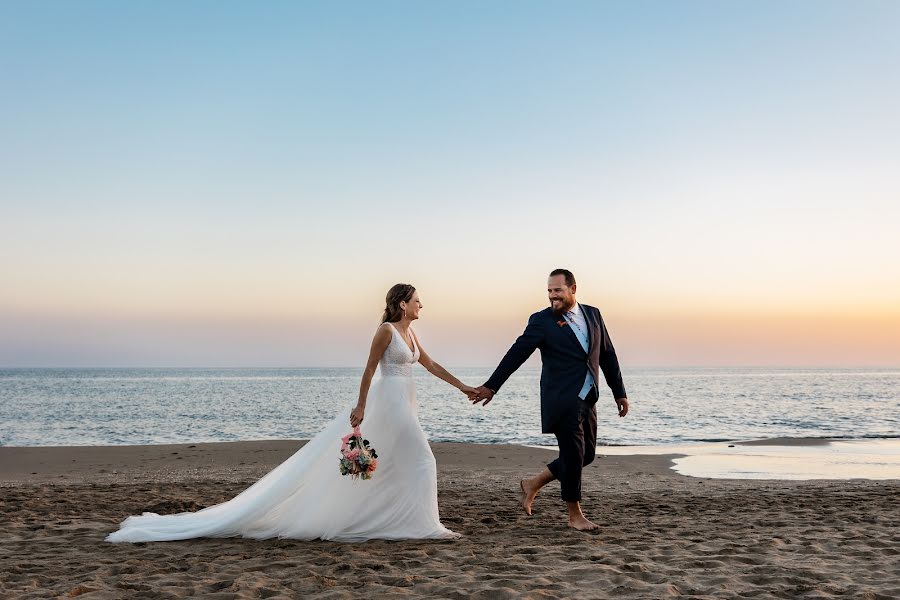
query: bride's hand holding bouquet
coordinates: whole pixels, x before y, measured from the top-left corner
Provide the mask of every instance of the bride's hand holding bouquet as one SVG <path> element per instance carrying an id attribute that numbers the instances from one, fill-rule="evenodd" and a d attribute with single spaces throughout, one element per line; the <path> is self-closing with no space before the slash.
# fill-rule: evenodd
<path id="1" fill-rule="evenodd" d="M 350 422 L 351 426 L 355 428 L 359 426 L 362 422 L 364 418 L 365 410 L 365 404 L 357 404 L 352 410 L 350 414 Z"/>

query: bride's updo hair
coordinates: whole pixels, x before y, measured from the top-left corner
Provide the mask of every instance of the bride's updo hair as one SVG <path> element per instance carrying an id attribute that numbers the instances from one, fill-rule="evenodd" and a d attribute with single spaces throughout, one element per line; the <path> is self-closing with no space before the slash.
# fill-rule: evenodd
<path id="1" fill-rule="evenodd" d="M 416 290 L 415 287 L 409 284 L 398 283 L 391 287 L 386 296 L 386 306 L 382 318 L 382 323 L 389 322 L 399 322 L 403 315 L 403 310 L 400 306 L 401 302 L 410 302 Z"/>

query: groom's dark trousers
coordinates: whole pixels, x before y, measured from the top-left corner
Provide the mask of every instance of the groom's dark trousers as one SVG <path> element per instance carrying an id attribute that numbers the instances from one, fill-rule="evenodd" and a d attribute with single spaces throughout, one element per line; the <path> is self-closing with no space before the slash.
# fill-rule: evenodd
<path id="1" fill-rule="evenodd" d="M 588 329 L 588 350 L 586 351 L 565 320 L 549 308 L 531 315 L 525 330 L 513 344 L 484 386 L 496 392 L 535 350 L 540 350 L 542 359 L 541 386 L 541 416 L 543 433 L 554 433 L 559 443 L 560 457 L 549 464 L 548 469 L 560 481 L 562 498 L 566 501 L 580 501 L 582 468 L 592 462 L 595 456 L 597 419 L 595 405 L 597 401 L 601 372 L 615 399 L 625 398 L 626 394 L 616 354 L 606 327 L 599 310 L 591 306 L 580 304 Z M 578 398 L 589 372 L 594 383 L 584 399 Z"/>
<path id="2" fill-rule="evenodd" d="M 567 502 L 581 501 L 582 468 L 590 464 L 595 459 L 597 428 L 597 418 L 594 404 L 597 399 L 596 387 L 592 387 L 584 401 L 576 397 L 578 409 L 570 413 L 562 419 L 559 425 L 553 432 L 557 439 L 559 448 L 559 457 L 547 465 L 548 469 L 560 482 L 562 499 Z"/>

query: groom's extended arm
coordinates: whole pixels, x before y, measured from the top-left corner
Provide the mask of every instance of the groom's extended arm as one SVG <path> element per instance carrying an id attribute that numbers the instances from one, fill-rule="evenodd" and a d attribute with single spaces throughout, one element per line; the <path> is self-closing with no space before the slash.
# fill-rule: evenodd
<path id="1" fill-rule="evenodd" d="M 524 331 L 516 340 L 507 352 L 489 379 L 482 387 L 487 390 L 486 395 L 481 395 L 479 399 L 484 399 L 486 405 L 505 382 L 531 355 L 537 349 L 544 339 L 544 329 L 540 322 L 540 313 L 535 313 L 530 318 Z"/>

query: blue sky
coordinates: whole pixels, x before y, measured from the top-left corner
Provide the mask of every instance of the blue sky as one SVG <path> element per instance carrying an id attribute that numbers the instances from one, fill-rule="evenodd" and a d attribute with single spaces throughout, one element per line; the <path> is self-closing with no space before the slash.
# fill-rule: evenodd
<path id="1" fill-rule="evenodd" d="M 327 364 L 358 364 L 387 286 L 411 280 L 430 303 L 419 327 L 439 340 L 450 364 L 493 363 L 542 299 L 547 271 L 566 265 L 579 275 L 584 301 L 602 307 L 633 362 L 642 364 L 779 363 L 899 364 L 900 278 L 894 277 L 900 246 L 894 233 L 900 223 L 900 76 L 900 4 L 893 2 L 630 2 L 236 3 L 5 2 L 0 7 L 0 129 L 1 252 L 7 257 L 0 274 L 11 291 L 0 298 L 0 365 L 89 363 L 244 364 L 252 359 L 234 349 L 238 342 L 260 348 L 258 362 L 303 365 L 322 357 L 298 350 L 337 309 L 341 323 Z M 783 354 L 741 352 L 753 340 L 742 324 L 784 323 Z M 476 351 L 451 333 L 483 337 Z M 832 323 L 834 338 L 808 337 Z M 233 331 L 228 344 L 210 331 Z M 174 332 L 158 341 L 160 322 Z M 822 344 L 845 349 L 823 355 Z"/>

